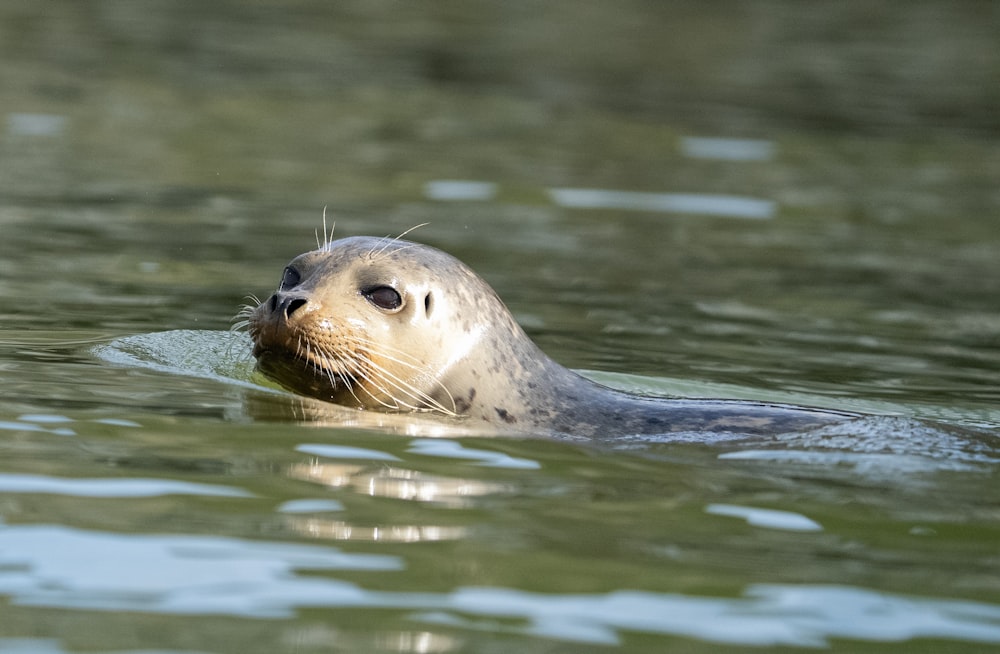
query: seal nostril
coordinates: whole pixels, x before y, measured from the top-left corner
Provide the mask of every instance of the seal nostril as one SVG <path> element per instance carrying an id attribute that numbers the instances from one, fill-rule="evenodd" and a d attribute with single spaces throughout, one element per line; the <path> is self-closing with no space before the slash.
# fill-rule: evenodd
<path id="1" fill-rule="evenodd" d="M 298 294 L 287 294 L 279 291 L 270 298 L 267 303 L 272 314 L 279 314 L 286 320 L 292 316 L 297 311 L 308 304 L 308 298 Z"/>
<path id="2" fill-rule="evenodd" d="M 287 303 L 284 310 L 285 316 L 289 317 L 295 312 L 299 309 L 307 304 L 307 300 L 300 298 L 294 298 Z"/>

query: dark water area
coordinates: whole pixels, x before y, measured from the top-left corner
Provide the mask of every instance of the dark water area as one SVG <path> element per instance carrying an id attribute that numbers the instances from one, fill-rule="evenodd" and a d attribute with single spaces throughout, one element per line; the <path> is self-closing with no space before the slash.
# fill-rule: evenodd
<path id="1" fill-rule="evenodd" d="M 1000 234 L 999 10 L 991 3 L 660 3 L 294 2 L 284 3 L 12 2 L 0 10 L 0 652 L 721 652 L 725 651 L 982 652 L 1000 647 Z M 636 393 L 780 402 L 865 413 L 857 424 L 746 442 L 708 443 L 649 439 L 611 444 L 482 437 L 431 419 L 340 410 L 285 393 L 254 373 L 245 335 L 228 331 L 241 304 L 274 291 L 287 260 L 314 247 L 324 215 L 339 235 L 394 235 L 427 222 L 408 236 L 459 256 L 493 285 L 532 338 L 554 359 L 600 381 Z"/>

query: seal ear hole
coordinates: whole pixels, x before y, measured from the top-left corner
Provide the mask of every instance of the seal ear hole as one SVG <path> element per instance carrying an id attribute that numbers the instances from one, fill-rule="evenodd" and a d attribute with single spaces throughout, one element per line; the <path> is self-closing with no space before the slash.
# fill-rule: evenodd
<path id="1" fill-rule="evenodd" d="M 432 308 L 432 300 L 431 295 L 429 292 L 425 295 L 424 302 L 425 316 L 428 317 L 430 316 Z"/>
<path id="2" fill-rule="evenodd" d="M 402 304 L 402 298 L 398 292 L 393 288 L 389 286 L 377 286 L 361 290 L 362 294 L 370 303 L 379 308 L 388 311 L 395 311 L 401 308 Z"/>

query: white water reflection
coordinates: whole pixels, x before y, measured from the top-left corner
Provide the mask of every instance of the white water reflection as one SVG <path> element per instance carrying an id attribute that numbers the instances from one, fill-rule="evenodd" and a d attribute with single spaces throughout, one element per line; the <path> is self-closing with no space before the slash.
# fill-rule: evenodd
<path id="1" fill-rule="evenodd" d="M 803 515 L 788 511 L 750 507 L 726 504 L 710 504 L 705 508 L 706 513 L 743 519 L 751 526 L 793 531 L 822 531 L 822 526 L 818 523 Z"/>
<path id="2" fill-rule="evenodd" d="M 510 490 L 506 485 L 477 480 L 437 475 L 381 464 L 376 467 L 355 463 L 315 461 L 292 465 L 288 470 L 289 477 L 315 483 L 328 488 L 346 488 L 363 495 L 435 504 L 447 508 L 463 508 L 469 506 L 474 498 Z M 409 543 L 460 539 L 468 536 L 469 528 L 462 526 L 399 524 L 362 525 L 347 521 L 315 516 L 296 517 L 286 519 L 286 526 L 296 533 L 313 538 L 329 540 L 346 540 L 372 542 L 402 542 Z M 378 451 L 315 444 L 296 447 L 300 451 L 344 455 L 348 458 L 369 459 L 373 461 L 396 460 L 393 456 Z M 315 500 L 304 505 L 315 506 Z"/>
<path id="3" fill-rule="evenodd" d="M 44 137 L 59 136 L 65 129 L 68 120 L 65 116 L 54 114 L 32 113 L 9 113 L 6 119 L 6 133 L 13 136 Z"/>
<path id="4" fill-rule="evenodd" d="M 332 548 L 273 542 L 257 542 L 225 537 L 189 535 L 129 535 L 76 529 L 54 525 L 0 526 L 0 594 L 8 595 L 15 604 L 193 614 L 221 614 L 276 617 L 290 615 L 294 606 L 309 605 L 317 598 L 323 598 L 321 605 L 339 600 L 354 605 L 364 599 L 364 592 L 345 582 L 296 576 L 295 570 L 353 570 L 386 571 L 402 569 L 402 560 L 392 556 L 344 553 Z"/>
<path id="5" fill-rule="evenodd" d="M 555 203 L 562 207 L 585 209 L 609 209 L 656 212 L 679 213 L 750 219 L 770 219 L 776 214 L 776 204 L 772 201 L 741 196 L 704 194 L 636 192 L 602 189 L 568 188 L 553 188 L 548 190 L 550 196 Z"/>
<path id="6" fill-rule="evenodd" d="M 416 439 L 412 443 L 407 452 L 428 456 L 475 461 L 478 466 L 518 469 L 538 469 L 542 466 L 536 461 L 528 459 L 512 457 L 504 453 L 476 448 L 470 448 L 457 441 L 442 439 Z"/>
<path id="7" fill-rule="evenodd" d="M 732 161 L 765 161 L 773 158 L 776 148 L 772 141 L 757 139 L 744 139 L 697 137 L 683 137 L 680 143 L 681 150 L 684 155 L 693 158 Z"/>
<path id="8" fill-rule="evenodd" d="M 0 650 L 6 654 L 64 654 L 67 650 L 62 649 L 58 641 L 54 639 L 28 638 L 0 638 Z"/>
<path id="9" fill-rule="evenodd" d="M 311 517 L 290 519 L 286 524 L 288 528 L 300 535 L 322 540 L 408 543 L 450 541 L 462 539 L 470 533 L 468 528 L 461 526 L 424 525 L 387 525 L 365 526 L 351 523 L 347 521 Z"/>
<path id="10" fill-rule="evenodd" d="M 339 459 L 356 459 L 390 461 L 399 461 L 398 457 L 386 452 L 366 448 L 327 444 L 315 444 L 307 443 L 296 446 L 296 451 L 323 457 Z"/>
<path id="11" fill-rule="evenodd" d="M 491 182 L 463 180 L 433 180 L 425 184 L 424 193 L 427 198 L 440 201 L 467 201 L 472 200 L 479 201 L 492 199 L 495 195 L 497 190 L 497 185 Z"/>
<path id="12" fill-rule="evenodd" d="M 59 640 L 50 638 L 0 638 L 0 651 L 4 654 L 71 654 L 82 650 L 64 649 Z M 111 652 L 105 652 L 105 654 L 204 654 L 203 651 L 169 649 L 158 649 L 154 650 L 144 649 L 142 650 L 115 650 Z"/>
<path id="13" fill-rule="evenodd" d="M 434 654 L 453 651 L 459 648 L 461 644 L 460 640 L 451 636 L 425 631 L 400 631 L 377 634 L 374 639 L 378 650 L 398 652 L 411 652 L 421 654 Z"/>
<path id="14" fill-rule="evenodd" d="M 267 618 L 291 616 L 300 608 L 353 608 L 413 610 L 412 618 L 431 623 L 592 643 L 617 644 L 623 631 L 680 636 L 714 642 L 759 646 L 783 645 L 820 647 L 835 639 L 888 642 L 926 638 L 1000 644 L 1000 605 L 941 598 L 914 598 L 846 586 L 820 585 L 757 585 L 748 587 L 742 596 L 729 598 L 624 590 L 598 594 L 541 594 L 503 588 L 460 588 L 444 593 L 372 592 L 357 585 L 324 576 L 298 573 L 311 570 L 393 571 L 404 568 L 399 557 L 344 553 L 334 548 L 205 536 L 124 535 L 45 525 L 0 527 L 0 590 L 13 604 L 98 610 Z"/>
<path id="15" fill-rule="evenodd" d="M 17 421 L 8 421 L 4 420 L 0 421 L 0 431 L 31 432 L 46 432 L 60 436 L 75 436 L 76 432 L 71 428 L 63 426 L 67 422 L 63 421 L 44 420 L 46 421 L 29 420 L 34 416 L 27 416 L 18 419 Z"/>
<path id="16" fill-rule="evenodd" d="M 432 503 L 454 508 L 467 506 L 473 498 L 509 491 L 509 487 L 503 484 L 472 479 L 434 475 L 403 468 L 383 466 L 375 467 L 353 464 L 314 461 L 309 463 L 294 464 L 287 470 L 291 478 L 317 483 L 332 488 L 348 488 L 363 495 Z"/>
<path id="17" fill-rule="evenodd" d="M 529 626 L 511 626 L 509 631 L 569 640 L 618 644 L 620 631 L 629 631 L 687 636 L 713 642 L 759 646 L 787 645 L 818 647 L 827 646 L 830 639 L 848 639 L 887 642 L 927 638 L 951 639 L 1000 644 L 1000 609 L 999 605 L 941 599 L 917 599 L 844 586 L 802 585 L 754 585 L 741 598 L 694 597 L 675 594 L 621 591 L 600 595 L 542 595 L 502 589 L 463 589 L 447 596 L 446 605 L 462 614 L 486 616 L 491 620 L 483 626 L 494 630 L 496 617 L 525 619 Z M 442 613 L 432 613 L 425 617 L 434 622 L 475 627 L 476 621 Z"/>
<path id="18" fill-rule="evenodd" d="M 135 478 L 118 479 L 114 478 L 61 478 L 42 475 L 26 474 L 0 473 L 0 492 L 9 493 L 53 494 L 79 497 L 106 498 L 129 498 L 152 497 L 171 495 L 189 495 L 231 497 L 253 497 L 253 494 L 242 489 L 226 486 L 178 481 L 165 479 Z"/>

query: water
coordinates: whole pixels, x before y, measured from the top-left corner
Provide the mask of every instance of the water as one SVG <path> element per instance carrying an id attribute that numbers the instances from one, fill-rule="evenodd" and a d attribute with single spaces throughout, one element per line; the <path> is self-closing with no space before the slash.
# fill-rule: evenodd
<path id="1" fill-rule="evenodd" d="M 0 650 L 14 652 L 431 652 L 744 651 L 748 648 L 982 652 L 1000 647 L 1000 410 L 999 239 L 996 11 L 983 4 L 945 10 L 932 3 L 834 5 L 578 5 L 300 3 L 280 9 L 219 4 L 64 3 L 41 10 L 26 2 L 0 8 L 0 529 Z M 746 443 L 632 441 L 610 445 L 476 437 L 441 422 L 346 412 L 284 393 L 253 373 L 242 335 L 227 332 L 244 297 L 271 293 L 287 260 L 313 246 L 324 210 L 339 234 L 395 234 L 429 221 L 410 236 L 463 258 L 493 285 L 531 335 L 554 359 L 607 383 L 638 392 L 790 402 L 872 414 L 857 425 Z"/>

